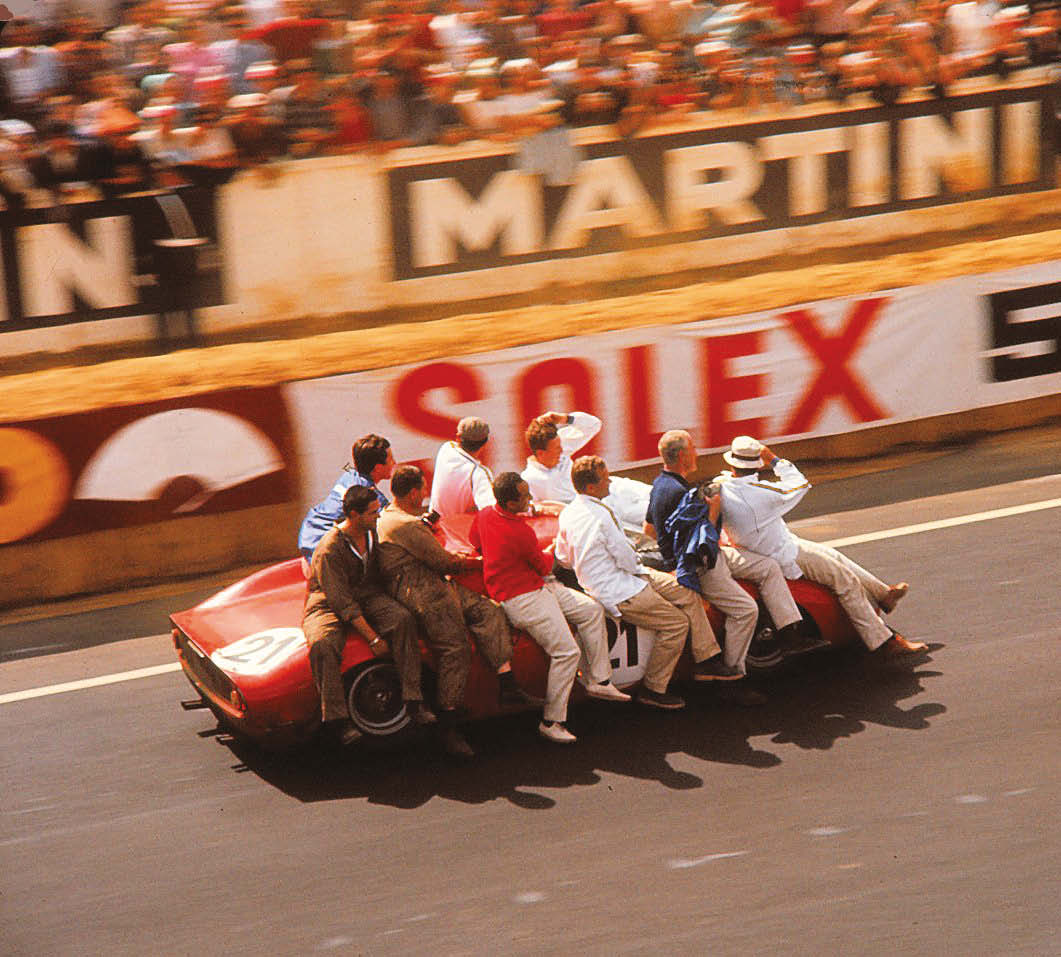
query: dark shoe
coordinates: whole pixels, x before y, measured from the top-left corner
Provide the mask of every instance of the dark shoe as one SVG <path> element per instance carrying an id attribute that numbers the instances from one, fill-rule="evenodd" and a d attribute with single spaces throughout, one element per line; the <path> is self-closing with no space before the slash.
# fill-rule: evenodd
<path id="1" fill-rule="evenodd" d="M 411 721 L 415 724 L 421 726 L 433 725 L 437 723 L 437 716 L 421 701 L 407 701 L 406 705 Z"/>
<path id="2" fill-rule="evenodd" d="M 656 692 L 646 687 L 642 686 L 635 695 L 635 699 L 639 704 L 663 710 L 682 710 L 685 706 L 685 700 L 678 695 L 667 692 Z"/>
<path id="3" fill-rule="evenodd" d="M 745 675 L 735 666 L 725 665 L 721 652 L 710 658 L 694 665 L 692 675 L 693 681 L 732 681 L 742 679 Z"/>
<path id="4" fill-rule="evenodd" d="M 745 707 L 758 707 L 764 705 L 768 702 L 767 696 L 751 688 L 741 685 L 725 685 L 718 688 L 717 693 L 719 700 Z"/>
<path id="5" fill-rule="evenodd" d="M 463 735 L 454 727 L 448 727 L 441 733 L 441 742 L 444 752 L 452 757 L 463 759 L 470 759 L 475 757 L 475 752 Z"/>
<path id="6" fill-rule="evenodd" d="M 525 691 L 513 682 L 502 684 L 499 694 L 499 704 L 502 709 L 513 708 L 540 707 L 544 705 L 544 699 L 532 695 Z"/>
<path id="7" fill-rule="evenodd" d="M 779 631 L 777 635 L 777 640 L 782 652 L 785 657 L 792 657 L 829 648 L 830 643 L 814 634 L 804 633 L 797 622 L 797 625 L 787 626 Z"/>
<path id="8" fill-rule="evenodd" d="M 326 722 L 323 727 L 325 736 L 334 744 L 344 748 L 359 742 L 363 737 L 359 729 L 347 718 Z"/>

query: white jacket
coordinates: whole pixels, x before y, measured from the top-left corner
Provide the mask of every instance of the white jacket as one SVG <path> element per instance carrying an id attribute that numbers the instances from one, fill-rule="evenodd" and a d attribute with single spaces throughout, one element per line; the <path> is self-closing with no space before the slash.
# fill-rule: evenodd
<path id="1" fill-rule="evenodd" d="M 577 495 L 571 480 L 572 457 L 600 432 L 602 424 L 599 418 L 585 412 L 571 412 L 573 423 L 558 426 L 558 433 L 563 451 L 556 465 L 548 469 L 532 456 L 528 457 L 526 467 L 520 475 L 528 484 L 532 497 L 537 502 L 571 503 Z M 618 517 L 625 530 L 638 535 L 642 531 L 652 486 L 632 479 L 612 476 L 610 494 L 603 500 Z"/>
<path id="2" fill-rule="evenodd" d="M 788 528 L 782 517 L 803 498 L 811 486 L 797 467 L 787 460 L 779 459 L 773 467 L 780 481 L 771 482 L 760 479 L 758 474 L 739 477 L 724 471 L 716 480 L 721 484 L 722 521 L 729 539 L 735 546 L 775 559 L 788 579 L 799 579 L 802 574 L 796 562 L 799 548 L 798 541 Z"/>
<path id="3" fill-rule="evenodd" d="M 578 493 L 559 515 L 559 530 L 556 540 L 555 555 L 560 562 L 574 569 L 579 582 L 588 594 L 599 602 L 610 615 L 617 616 L 619 604 L 639 593 L 647 584 L 646 580 L 637 576 L 644 570 L 621 528 L 616 516 L 600 499 Z"/>

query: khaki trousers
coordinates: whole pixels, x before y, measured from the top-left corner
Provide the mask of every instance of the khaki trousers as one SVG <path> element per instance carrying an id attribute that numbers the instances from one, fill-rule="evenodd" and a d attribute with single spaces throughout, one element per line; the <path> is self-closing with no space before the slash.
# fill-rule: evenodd
<path id="1" fill-rule="evenodd" d="M 758 606 L 755 600 L 734 580 L 726 560 L 720 555 L 711 570 L 702 565 L 698 571 L 703 597 L 725 616 L 725 631 L 723 643 L 723 659 L 726 665 L 738 668 L 742 674 L 746 673 L 745 660 L 753 637 L 758 616 Z"/>
<path id="2" fill-rule="evenodd" d="M 722 546 L 721 550 L 733 578 L 753 582 L 757 587 L 761 598 L 774 623 L 777 630 L 799 621 L 802 617 L 782 570 L 775 560 L 759 554 L 731 546 Z"/>
<path id="3" fill-rule="evenodd" d="M 832 547 L 796 538 L 799 548 L 796 561 L 804 576 L 809 580 L 823 585 L 833 592 L 865 645 L 872 651 L 890 639 L 892 632 L 879 615 L 879 601 L 888 593 L 888 586 Z"/>
<path id="4" fill-rule="evenodd" d="M 583 671 L 594 683 L 609 679 L 611 674 L 603 609 L 595 600 L 550 578 L 545 580 L 542 588 L 501 602 L 501 606 L 512 626 L 524 630 L 551 657 L 543 716 L 546 721 L 566 722 L 568 700 L 581 660 Z M 577 640 L 573 637 L 568 622 L 576 627 Z"/>
<path id="5" fill-rule="evenodd" d="M 721 651 L 709 623 L 700 595 L 682 586 L 671 576 L 653 569 L 646 569 L 639 577 L 645 579 L 647 586 L 631 598 L 619 604 L 618 609 L 623 619 L 656 632 L 656 636 L 642 682 L 650 691 L 665 692 L 683 649 L 686 635 L 690 635 L 693 658 L 697 663 L 707 659 Z"/>
<path id="6" fill-rule="evenodd" d="M 325 607 L 310 615 L 302 624 L 309 644 L 309 661 L 312 675 L 321 697 L 323 721 L 329 721 L 350 718 L 341 671 L 341 662 L 347 639 L 347 629 L 332 612 Z M 360 603 L 365 617 L 389 646 L 401 679 L 403 699 L 407 701 L 421 701 L 421 661 L 416 623 L 411 613 L 396 601 L 381 593 L 361 598 Z"/>

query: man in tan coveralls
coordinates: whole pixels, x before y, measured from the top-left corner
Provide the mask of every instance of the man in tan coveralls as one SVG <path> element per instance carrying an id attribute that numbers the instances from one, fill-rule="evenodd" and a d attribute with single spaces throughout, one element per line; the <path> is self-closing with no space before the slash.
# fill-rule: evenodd
<path id="1" fill-rule="evenodd" d="M 353 486 L 345 492 L 342 503 L 344 519 L 328 531 L 314 550 L 302 625 L 309 647 L 310 668 L 321 697 L 323 722 L 327 733 L 345 747 L 362 737 L 350 718 L 340 668 L 348 628 L 354 628 L 364 637 L 376 658 L 393 654 L 401 679 L 403 698 L 413 720 L 423 725 L 435 722 L 435 716 L 423 706 L 420 683 L 421 665 L 416 623 L 409 611 L 384 593 L 379 570 L 379 546 L 376 529 L 380 506 L 375 490 L 369 487 Z"/>
<path id="2" fill-rule="evenodd" d="M 542 703 L 521 691 L 511 672 L 512 640 L 509 626 L 501 608 L 487 598 L 445 578 L 480 566 L 481 557 L 447 552 L 422 518 L 425 483 L 421 471 L 413 465 L 396 468 L 391 480 L 392 504 L 383 510 L 379 518 L 380 570 L 388 593 L 413 613 L 437 661 L 439 718 L 445 750 L 457 757 L 473 757 L 473 750 L 456 728 L 457 709 L 462 706 L 471 659 L 468 631 L 482 655 L 499 676 L 501 706 Z"/>

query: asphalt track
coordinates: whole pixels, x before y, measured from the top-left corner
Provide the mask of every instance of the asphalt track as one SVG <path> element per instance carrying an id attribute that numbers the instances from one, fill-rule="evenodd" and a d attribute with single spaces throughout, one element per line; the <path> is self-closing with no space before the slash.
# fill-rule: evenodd
<path id="1" fill-rule="evenodd" d="M 753 711 L 717 702 L 709 691 L 690 691 L 691 708 L 673 716 L 589 703 L 571 716 L 580 743 L 563 750 L 538 741 L 530 714 L 477 725 L 468 732 L 481 755 L 471 766 L 450 765 L 424 740 L 406 751 L 339 759 L 318 749 L 287 760 L 268 759 L 216 733 L 208 712 L 178 709 L 189 688 L 177 672 L 16 700 L 18 692 L 171 663 L 173 654 L 153 612 L 129 605 L 118 617 L 140 637 L 94 644 L 109 611 L 66 617 L 60 624 L 76 650 L 55 650 L 55 621 L 8 625 L 0 635 L 1 663 L 0 954 L 588 953 L 853 954 L 1057 954 L 1059 945 L 1061 742 L 1061 465 L 1055 443 L 1034 451 L 996 444 L 994 472 L 974 450 L 816 487 L 800 531 L 821 541 L 865 537 L 844 550 L 888 579 L 908 578 L 914 586 L 892 619 L 903 633 L 930 641 L 931 654 L 907 664 L 887 664 L 857 653 L 819 657 L 765 683 L 771 703 Z M 1006 506 L 1036 506 L 1036 510 L 984 517 Z M 879 533 L 920 524 L 930 527 L 883 537 Z"/>

